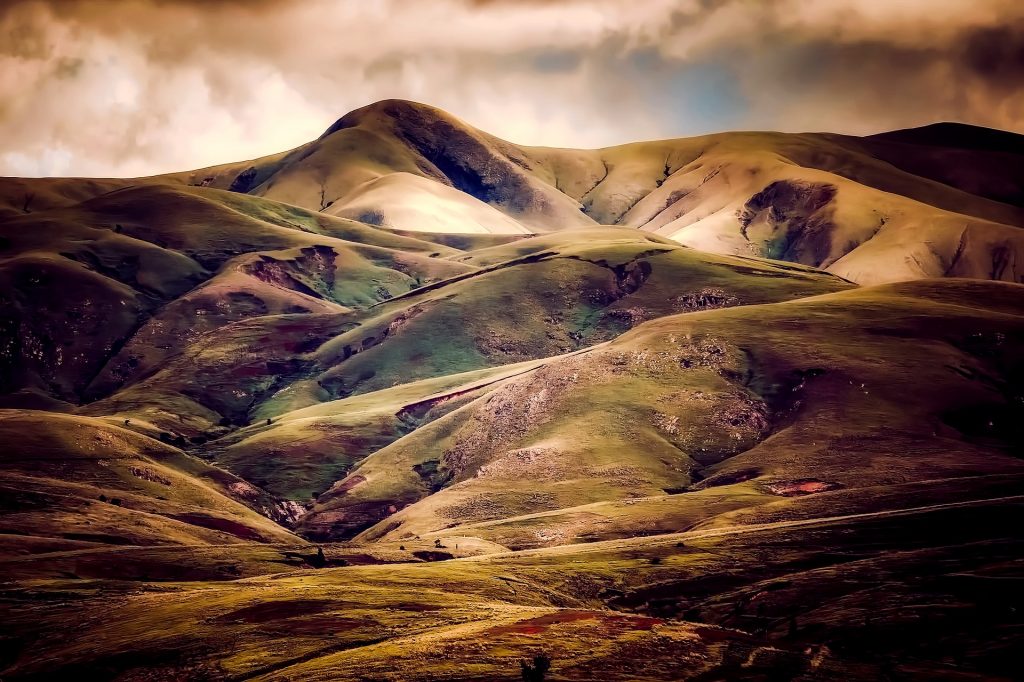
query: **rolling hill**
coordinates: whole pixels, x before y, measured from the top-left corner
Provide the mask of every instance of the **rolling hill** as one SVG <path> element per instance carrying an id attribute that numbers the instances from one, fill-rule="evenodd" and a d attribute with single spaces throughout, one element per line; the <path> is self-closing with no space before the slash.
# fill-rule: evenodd
<path id="1" fill-rule="evenodd" d="M 553 680 L 1014 679 L 1022 640 L 1020 503 L 1024 496 L 1024 146 L 1021 136 L 952 123 L 869 136 L 740 132 L 581 151 L 509 144 L 430 106 L 389 99 L 346 114 L 315 141 L 282 154 L 181 173 L 137 179 L 0 178 L 0 678 L 7 679 L 516 680 L 522 659 L 549 655 Z"/>
<path id="2" fill-rule="evenodd" d="M 385 100 L 344 115 L 317 140 L 286 153 L 189 172 L 134 180 L 8 180 L 0 190 L 0 200 L 7 214 L 64 206 L 127 185 L 172 183 L 232 190 L 375 225 L 402 230 L 510 234 L 541 233 L 596 225 L 617 225 L 655 232 L 687 245 L 716 253 L 781 259 L 821 268 L 862 284 L 946 276 L 1020 281 L 1021 226 L 1024 222 L 1023 167 L 1020 135 L 959 124 L 945 124 L 860 138 L 827 134 L 727 133 L 590 150 L 523 147 L 495 138 L 436 108 L 401 100 Z"/>

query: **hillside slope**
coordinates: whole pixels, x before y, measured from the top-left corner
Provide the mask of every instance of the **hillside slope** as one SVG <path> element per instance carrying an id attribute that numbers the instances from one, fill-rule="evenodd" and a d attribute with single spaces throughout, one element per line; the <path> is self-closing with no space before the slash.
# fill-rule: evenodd
<path id="1" fill-rule="evenodd" d="M 16 680 L 89 677 L 213 679 L 520 679 L 519 660 L 544 652 L 557 679 L 580 680 L 949 679 L 1013 679 L 1019 645 L 1020 506 L 1022 498 L 1020 387 L 1024 308 L 1020 285 L 947 280 L 856 289 L 795 300 L 660 317 L 600 346 L 560 358 L 402 386 L 301 410 L 262 434 L 324 418 L 386 417 L 397 405 L 426 420 L 410 434 L 370 456 L 302 521 L 344 526 L 368 490 L 411 501 L 350 545 L 327 545 L 323 566 L 309 548 L 243 545 L 110 549 L 88 539 L 23 538 L 19 556 L 0 559 L 11 580 L 4 584 L 4 677 Z M 154 459 L 135 463 L 149 478 L 108 461 L 103 480 L 75 486 L 81 499 L 116 485 L 162 486 Z M 111 426 L 110 434 L 159 456 L 143 439 Z M 597 495 L 609 501 L 542 511 L 546 502 L 584 501 Z M 127 491 L 119 508 L 159 504 Z M 433 452 L 442 456 L 436 467 L 419 465 Z M 38 506 L 14 519 L 43 518 Z M 668 482 L 679 487 L 635 496 Z M 430 477 L 439 490 L 411 482 Z M 433 398 L 456 399 L 452 411 Z"/>
<path id="2" fill-rule="evenodd" d="M 862 138 L 824 134 L 725 133 L 694 138 L 637 143 L 597 150 L 576 150 L 524 147 L 499 140 L 437 109 L 406 101 L 386 100 L 345 115 L 317 140 L 284 156 L 255 161 L 240 172 L 240 164 L 196 172 L 186 179 L 247 192 L 310 208 L 407 229 L 456 231 L 551 231 L 599 223 L 646 229 L 711 252 L 776 258 L 819 267 L 865 284 L 932 277 L 953 276 L 1020 281 L 1024 203 L 1021 196 L 1022 136 L 964 126 L 950 126 Z M 503 222 L 479 205 L 490 205 L 515 222 Z M 440 215 L 449 227 L 438 228 Z"/>
<path id="3" fill-rule="evenodd" d="M 0 393 L 24 390 L 76 403 L 122 383 L 178 350 L 179 343 L 228 322 L 258 314 L 294 312 L 344 312 L 348 306 L 372 303 L 472 268 L 438 258 L 457 250 L 381 231 L 366 225 L 219 190 L 144 184 L 119 190 L 70 206 L 0 220 L 0 278 L 5 284 L 0 310 L 3 349 L 0 353 Z"/>
<path id="4" fill-rule="evenodd" d="M 300 520 L 300 528 L 317 535 L 348 537 L 376 523 L 363 537 L 400 539 L 431 534 L 472 535 L 460 525 L 531 515 L 530 529 L 543 544 L 580 541 L 601 527 L 574 521 L 592 503 L 643 498 L 635 510 L 640 520 L 658 506 L 654 497 L 670 494 L 673 506 L 688 506 L 692 494 L 690 524 L 722 512 L 724 506 L 767 504 L 778 497 L 842 489 L 836 504 L 856 488 L 870 488 L 874 493 L 907 481 L 1021 472 L 1020 388 L 1024 370 L 1017 347 L 1024 327 L 1022 287 L 951 280 L 862 289 L 790 301 L 659 317 L 606 344 L 550 363 L 497 384 L 474 400 L 369 456 L 345 478 L 318 498 L 314 511 Z M 541 518 L 536 512 L 563 510 Z"/>
<path id="5" fill-rule="evenodd" d="M 384 393 L 394 387 L 574 352 L 610 339 L 645 320 L 676 312 L 784 300 L 849 288 L 850 284 L 827 274 L 771 263 L 703 254 L 654 237 L 620 229 L 605 228 L 589 230 L 583 247 L 571 233 L 527 239 L 454 257 L 467 272 L 362 309 L 281 314 L 252 313 L 251 317 L 198 334 L 179 333 L 171 357 L 154 346 L 146 354 L 135 352 L 151 339 L 144 328 L 124 347 L 140 360 L 123 382 L 106 385 L 104 396 L 80 409 L 87 415 L 115 415 L 201 441 L 211 451 L 236 438 L 232 429 L 245 426 L 247 459 L 240 459 L 240 446 L 231 446 L 232 466 L 282 494 L 293 490 L 322 491 L 337 479 L 337 463 L 350 465 L 402 435 L 423 417 L 402 417 L 403 404 L 396 405 L 390 415 L 367 415 L 365 427 L 347 428 L 354 418 L 316 423 L 300 442 L 286 425 L 295 411 L 338 403 L 339 416 L 345 416 L 346 397 Z M 172 304 L 153 319 L 175 321 L 179 330 L 191 320 Z M 285 476 L 268 462 L 285 469 L 304 461 L 305 471 Z"/>
<path id="6" fill-rule="evenodd" d="M 189 456 L 172 446 L 137 434 L 111 420 L 92 419 L 25 410 L 0 410 L 0 435 L 5 443 L 0 481 L 3 501 L 0 531 L 11 547 L 14 537 L 29 545 L 40 544 L 53 551 L 111 545 L 187 545 L 250 542 L 302 542 L 271 519 L 286 522 L 293 511 L 276 503 L 271 496 L 240 479 Z"/>
<path id="7" fill-rule="evenodd" d="M 63 206 L 132 185 L 186 185 L 231 190 L 394 229 L 459 233 L 540 233 L 603 224 L 641 228 L 714 253 L 776 258 L 821 268 L 862 284 L 946 276 L 1021 281 L 1024 215 L 1022 135 L 947 123 L 861 138 L 829 134 L 727 133 L 590 150 L 527 147 L 502 141 L 434 107 L 401 100 L 383 100 L 344 115 L 318 139 L 289 152 L 188 172 L 135 180 L 7 179 L 0 182 L 0 206 L 8 217 Z"/>

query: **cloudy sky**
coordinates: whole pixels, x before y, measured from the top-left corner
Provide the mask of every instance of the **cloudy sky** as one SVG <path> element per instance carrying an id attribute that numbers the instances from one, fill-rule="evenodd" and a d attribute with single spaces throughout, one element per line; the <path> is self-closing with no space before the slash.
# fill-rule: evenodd
<path id="1" fill-rule="evenodd" d="M 383 98 L 407 98 L 439 106 L 488 131 L 518 143 L 586 147 L 734 129 L 821 130 L 861 134 L 949 119 L 1024 132 L 1024 2 L 1013 0 L 0 0 L 0 175 L 132 176 L 200 167 L 289 149 L 317 136 L 344 112 Z"/>

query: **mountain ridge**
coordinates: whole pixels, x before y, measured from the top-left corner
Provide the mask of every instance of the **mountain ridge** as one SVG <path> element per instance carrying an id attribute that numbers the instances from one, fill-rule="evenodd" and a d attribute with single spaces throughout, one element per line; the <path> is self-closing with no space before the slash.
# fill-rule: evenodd
<path id="1" fill-rule="evenodd" d="M 403 100 L 382 100 L 343 115 L 315 141 L 281 154 L 189 172 L 143 179 L 146 184 L 168 182 L 228 189 L 396 230 L 524 234 L 612 223 L 655 232 L 695 247 L 719 253 L 780 258 L 822 268 L 863 284 L 950 275 L 1019 281 L 1024 219 L 1024 164 L 1016 163 L 1022 143 L 1015 134 L 947 124 L 857 138 L 827 134 L 731 133 L 636 143 L 592 150 L 520 146 L 493 137 L 436 108 Z M 982 140 L 966 147 L 937 147 L 926 142 L 953 125 L 960 137 Z M 8 211 L 16 210 L 18 194 L 7 188 Z M 990 151 L 997 139 L 1001 151 Z M 69 181 L 51 181 L 59 188 Z M 919 141 L 908 146 L 908 135 Z"/>

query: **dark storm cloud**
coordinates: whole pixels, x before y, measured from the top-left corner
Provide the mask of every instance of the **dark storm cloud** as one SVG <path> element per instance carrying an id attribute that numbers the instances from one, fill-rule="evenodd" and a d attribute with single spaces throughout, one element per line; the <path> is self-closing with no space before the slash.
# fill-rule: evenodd
<path id="1" fill-rule="evenodd" d="M 858 133 L 925 124 L 939 120 L 955 120 L 1024 132 L 1024 23 L 1018 22 L 1001 26 L 939 27 L 897 40 L 885 35 L 856 35 L 840 40 L 798 32 L 793 36 L 780 33 L 774 48 L 732 56 L 748 65 L 743 71 L 746 90 L 752 94 L 754 110 L 773 111 L 778 129 L 837 129 Z"/>
<path id="2" fill-rule="evenodd" d="M 1007 0 L 643 0 L 306 0 L 299 2 L 280 0 L 10 0 L 0 3 L 0 174 L 144 174 L 251 157 L 294 146 L 314 137 L 342 113 L 382 97 L 406 97 L 438 105 L 491 132 L 520 142 L 589 147 L 642 138 L 693 134 L 725 127 L 795 130 L 822 129 L 861 133 L 949 119 L 1024 131 L 1024 6 Z"/>
<path id="3" fill-rule="evenodd" d="M 961 53 L 962 64 L 966 67 L 977 77 L 985 80 L 994 86 L 998 86 L 1013 89 L 1024 86 L 1024 22 L 1019 21 L 1011 25 L 987 27 L 968 33 L 964 38 Z"/>

